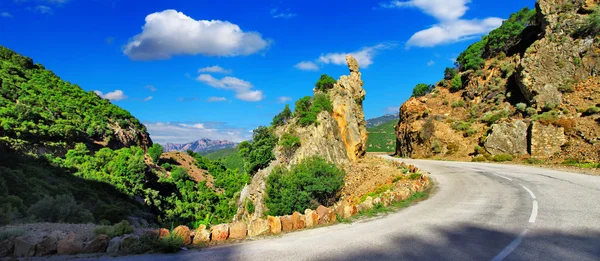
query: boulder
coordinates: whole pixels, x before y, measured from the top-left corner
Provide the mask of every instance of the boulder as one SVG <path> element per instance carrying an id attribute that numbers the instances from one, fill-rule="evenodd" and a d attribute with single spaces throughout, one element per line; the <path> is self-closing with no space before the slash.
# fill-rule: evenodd
<path id="1" fill-rule="evenodd" d="M 296 230 L 300 230 L 305 228 L 306 226 L 304 217 L 298 212 L 294 212 L 292 215 L 292 221 L 293 229 Z"/>
<path id="2" fill-rule="evenodd" d="M 318 224 L 320 225 L 329 223 L 329 209 L 321 205 L 316 210 L 318 217 Z"/>
<path id="3" fill-rule="evenodd" d="M 267 219 L 267 221 L 269 225 L 270 233 L 273 234 L 280 234 L 282 230 L 282 225 L 281 221 L 279 217 L 272 216 L 268 216 Z"/>
<path id="4" fill-rule="evenodd" d="M 82 253 L 83 249 L 83 244 L 80 238 L 77 237 L 74 233 L 70 233 L 67 237 L 59 242 L 57 248 L 57 253 L 60 255 L 73 255 Z"/>
<path id="5" fill-rule="evenodd" d="M 211 240 L 214 241 L 226 241 L 229 236 L 229 225 L 227 224 L 221 224 L 219 225 L 218 225 L 211 227 L 210 232 L 211 230 Z"/>
<path id="6" fill-rule="evenodd" d="M 331 208 L 329 208 L 328 217 L 329 223 L 337 223 L 337 215 L 335 211 Z"/>
<path id="7" fill-rule="evenodd" d="M 122 240 L 120 237 L 116 237 L 112 239 L 111 239 L 108 245 L 107 250 L 107 254 L 112 255 L 117 255 L 120 250 Z"/>
<path id="8" fill-rule="evenodd" d="M 247 234 L 247 226 L 245 222 L 235 222 L 230 225 L 230 229 L 229 238 L 232 239 L 242 239 L 246 238 Z"/>
<path id="9" fill-rule="evenodd" d="M 345 205 L 344 208 L 343 214 L 343 218 L 347 218 L 346 219 L 350 218 L 356 214 L 357 212 L 356 206 L 354 205 Z"/>
<path id="10" fill-rule="evenodd" d="M 41 241 L 37 243 L 36 248 L 36 256 L 44 256 L 51 255 L 57 253 L 57 246 L 58 242 L 57 238 L 50 236 L 45 236 Z"/>
<path id="11" fill-rule="evenodd" d="M 191 230 L 186 226 L 177 226 L 173 231 L 173 235 L 183 239 L 183 243 L 186 245 L 190 245 L 192 243 L 191 234 Z"/>
<path id="12" fill-rule="evenodd" d="M 22 237 L 17 237 L 14 242 L 14 256 L 21 257 L 30 257 L 35 255 L 35 252 L 36 242 L 34 242 L 33 238 L 25 236 L 20 236 Z"/>
<path id="13" fill-rule="evenodd" d="M 170 236 L 170 231 L 168 229 L 162 228 L 161 228 L 158 233 L 159 239 L 162 239 Z"/>
<path id="14" fill-rule="evenodd" d="M 287 232 L 292 231 L 293 229 L 293 223 L 291 217 L 292 216 L 281 216 L 280 218 L 282 226 L 282 231 Z"/>
<path id="15" fill-rule="evenodd" d="M 7 240 L 0 241 L 0 258 L 8 256 L 14 253 L 14 239 L 5 239 Z"/>
<path id="16" fill-rule="evenodd" d="M 195 245 L 205 243 L 210 241 L 210 232 L 206 227 L 206 225 L 201 225 L 196 229 L 195 234 L 193 241 L 193 245 L 194 243 Z"/>
<path id="17" fill-rule="evenodd" d="M 309 228 L 314 226 L 318 224 L 318 215 L 315 211 L 308 209 L 306 210 L 305 211 L 305 226 Z"/>
<path id="18" fill-rule="evenodd" d="M 248 236 L 250 237 L 254 237 L 266 234 L 268 233 L 270 228 L 268 220 L 260 219 L 261 218 L 254 220 L 249 223 Z"/>
<path id="19" fill-rule="evenodd" d="M 562 150 L 562 146 L 567 142 L 564 132 L 564 128 L 551 125 L 545 125 L 538 122 L 533 122 L 531 129 L 531 155 L 534 157 L 549 157 Z"/>
<path id="20" fill-rule="evenodd" d="M 361 211 L 369 210 L 373 208 L 373 198 L 369 196 L 360 204 L 360 207 Z"/>
<path id="21" fill-rule="evenodd" d="M 109 237 L 106 235 L 98 235 L 98 236 L 94 238 L 94 239 L 87 243 L 83 249 L 83 253 L 102 253 L 106 251 L 110 241 Z"/>
<path id="22" fill-rule="evenodd" d="M 492 132 L 486 139 L 484 144 L 485 148 L 490 154 L 495 155 L 501 154 L 520 155 L 527 154 L 527 131 L 528 127 L 526 123 L 520 120 L 515 120 L 515 121 L 497 124 L 492 125 Z"/>

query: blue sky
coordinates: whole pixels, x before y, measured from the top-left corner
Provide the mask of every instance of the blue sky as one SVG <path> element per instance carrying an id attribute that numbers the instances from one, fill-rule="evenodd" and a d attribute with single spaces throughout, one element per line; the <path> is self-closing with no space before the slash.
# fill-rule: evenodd
<path id="1" fill-rule="evenodd" d="M 500 25 L 502 20 L 525 6 L 533 7 L 534 1 L 513 0 L 497 1 L 475 0 L 347 1 L 335 0 L 244 1 L 80 0 L 0 0 L 0 44 L 32 58 L 64 79 L 99 94 L 126 109 L 146 124 L 155 143 L 185 142 L 203 138 L 241 140 L 250 138 L 250 131 L 260 125 L 266 125 L 285 105 L 311 93 L 315 82 L 323 72 L 336 78 L 349 72 L 341 56 L 348 53 L 354 54 L 359 60 L 367 94 L 364 104 L 366 118 L 397 112 L 398 106 L 408 99 L 416 83 L 434 83 L 442 77 L 443 69 L 452 65 L 455 57 L 471 43 L 487 32 Z"/>

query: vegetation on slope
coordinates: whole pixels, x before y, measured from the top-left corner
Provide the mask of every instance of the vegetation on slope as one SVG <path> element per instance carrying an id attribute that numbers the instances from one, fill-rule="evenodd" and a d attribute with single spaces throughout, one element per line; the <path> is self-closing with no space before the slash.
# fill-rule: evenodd
<path id="1" fill-rule="evenodd" d="M 225 149 L 212 152 L 204 155 L 205 158 L 216 161 L 220 161 L 227 169 L 231 169 L 233 170 L 237 169 L 239 173 L 245 173 L 244 160 L 239 153 L 239 148 L 232 148 L 230 149 Z"/>
<path id="2" fill-rule="evenodd" d="M 394 128 L 398 121 L 396 120 L 392 120 L 377 126 L 368 128 L 369 136 L 367 142 L 367 152 L 394 152 L 396 143 L 396 139 L 395 132 Z"/>

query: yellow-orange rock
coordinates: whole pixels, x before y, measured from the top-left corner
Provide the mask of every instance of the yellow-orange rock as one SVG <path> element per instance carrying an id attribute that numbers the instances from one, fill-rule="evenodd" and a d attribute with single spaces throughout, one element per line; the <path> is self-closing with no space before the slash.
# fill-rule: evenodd
<path id="1" fill-rule="evenodd" d="M 210 232 L 211 230 L 211 240 L 214 241 L 226 241 L 229 236 L 229 225 L 227 224 L 221 224 L 219 225 L 218 225 L 211 227 Z"/>
<path id="2" fill-rule="evenodd" d="M 281 216 L 280 218 L 282 227 L 282 231 L 287 232 L 292 231 L 293 229 L 293 225 L 292 221 L 291 216 Z"/>
<path id="3" fill-rule="evenodd" d="M 173 231 L 173 235 L 183 239 L 183 243 L 186 245 L 190 245 L 192 243 L 191 234 L 191 230 L 186 226 L 177 226 Z"/>
<path id="4" fill-rule="evenodd" d="M 267 219 L 269 225 L 270 233 L 273 234 L 280 234 L 282 231 L 282 225 L 281 221 L 279 217 L 272 216 L 268 216 Z"/>
<path id="5" fill-rule="evenodd" d="M 247 226 L 245 222 L 235 222 L 230 225 L 230 229 L 229 238 L 232 239 L 242 239 L 246 238 L 247 234 Z"/>
<path id="6" fill-rule="evenodd" d="M 193 240 L 193 244 L 198 245 L 198 244 L 202 244 L 210 241 L 210 232 L 206 227 L 206 225 L 200 225 L 195 231 L 194 239 Z"/>
<path id="7" fill-rule="evenodd" d="M 300 230 L 305 228 L 306 226 L 304 217 L 298 212 L 294 212 L 292 215 L 292 219 L 293 227 L 294 230 Z"/>

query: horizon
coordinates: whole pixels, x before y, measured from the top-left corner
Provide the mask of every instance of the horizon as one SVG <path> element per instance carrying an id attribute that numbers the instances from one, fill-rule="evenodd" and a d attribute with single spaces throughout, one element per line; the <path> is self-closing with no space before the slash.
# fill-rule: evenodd
<path id="1" fill-rule="evenodd" d="M 0 44 L 33 59 L 55 73 L 64 80 L 77 84 L 87 91 L 93 91 L 130 112 L 146 126 L 154 142 L 161 144 L 172 143 L 179 144 L 202 139 L 240 141 L 251 139 L 253 128 L 270 123 L 273 116 L 280 112 L 286 104 L 294 105 L 294 101 L 312 93 L 313 86 L 321 74 L 328 74 L 337 79 L 348 72 L 343 55 L 352 53 L 359 61 L 367 95 L 364 102 L 365 118 L 369 119 L 389 114 L 397 114 L 399 106 L 410 97 L 416 83 L 434 84 L 442 78 L 444 68 L 454 66 L 454 60 L 466 47 L 497 27 L 512 13 L 535 4 L 512 0 L 499 3 L 480 0 L 447 0 L 443 6 L 432 0 L 358 2 L 351 5 L 338 0 L 321 3 L 317 1 L 292 2 L 264 1 L 257 3 L 238 1 L 199 4 L 193 1 L 147 1 L 141 6 L 138 1 L 21 0 L 0 2 Z"/>

